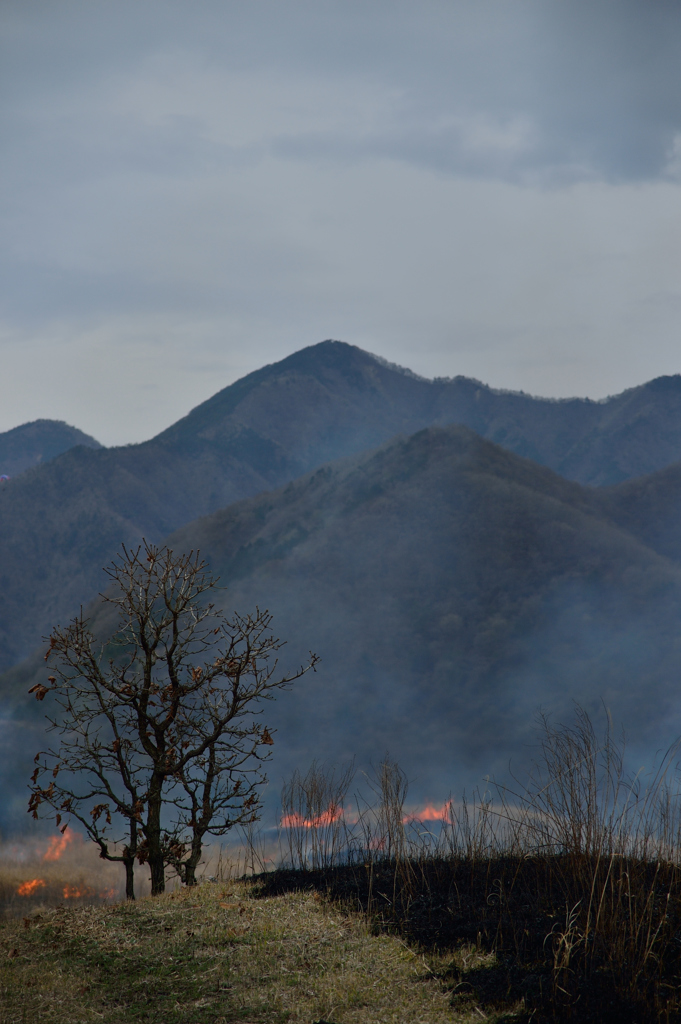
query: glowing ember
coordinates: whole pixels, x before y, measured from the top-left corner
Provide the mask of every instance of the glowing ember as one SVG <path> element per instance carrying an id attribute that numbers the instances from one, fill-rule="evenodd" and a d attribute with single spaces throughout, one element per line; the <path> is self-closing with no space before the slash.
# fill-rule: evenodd
<path id="1" fill-rule="evenodd" d="M 291 814 L 283 816 L 281 820 L 281 827 L 286 828 L 302 827 L 305 828 L 317 828 L 331 825 L 343 816 L 343 808 L 332 804 L 329 808 L 317 817 L 310 819 L 306 819 L 298 814 Z"/>
<path id="2" fill-rule="evenodd" d="M 43 861 L 54 861 L 59 860 L 70 843 L 75 839 L 77 835 L 74 831 L 67 827 L 64 833 L 58 837 L 50 837 L 48 844 L 48 848 L 43 857 Z"/>
<path id="3" fill-rule="evenodd" d="M 40 887 L 45 887 L 46 883 L 43 879 L 38 878 L 22 883 L 16 891 L 18 896 L 32 896 Z"/>
<path id="4" fill-rule="evenodd" d="M 70 885 L 66 885 L 63 889 L 63 899 L 76 898 L 80 898 L 95 895 L 95 890 L 86 886 L 81 887 Z"/>

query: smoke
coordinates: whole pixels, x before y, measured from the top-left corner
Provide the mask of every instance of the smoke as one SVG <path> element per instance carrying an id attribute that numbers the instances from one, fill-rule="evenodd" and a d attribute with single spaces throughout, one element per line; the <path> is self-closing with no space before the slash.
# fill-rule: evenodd
<path id="1" fill-rule="evenodd" d="M 559 721 L 570 718 L 575 700 L 595 715 L 609 713 L 628 735 L 636 765 L 651 764 L 679 727 L 681 652 L 677 639 L 681 608 L 681 578 L 678 568 L 603 518 L 595 492 L 567 482 L 476 437 L 460 427 L 402 438 L 371 454 L 323 470 L 191 525 L 170 540 L 176 550 L 202 549 L 225 588 L 217 597 L 225 611 L 270 608 L 276 634 L 290 642 L 281 651 L 281 673 L 307 661 L 310 648 L 322 657 L 320 668 L 259 709 L 275 740 L 265 796 L 265 820 L 275 821 L 282 781 L 315 759 L 368 765 L 385 750 L 398 760 L 410 781 L 414 810 L 434 821 L 451 793 L 470 791 L 488 775 L 504 781 L 510 771 L 523 773 L 531 759 L 539 707 Z M 7 821 L 26 820 L 23 787 L 30 773 L 30 756 L 45 743 L 35 700 L 4 725 L 10 752 L 4 763 Z M 314 815 L 334 813 L 328 802 Z"/>

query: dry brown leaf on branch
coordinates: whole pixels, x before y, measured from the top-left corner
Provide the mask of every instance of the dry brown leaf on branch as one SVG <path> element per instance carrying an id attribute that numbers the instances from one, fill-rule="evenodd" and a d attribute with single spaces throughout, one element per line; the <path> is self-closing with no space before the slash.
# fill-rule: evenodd
<path id="1" fill-rule="evenodd" d="M 49 688 L 46 687 L 42 684 L 38 683 L 31 687 L 28 691 L 29 695 L 30 694 L 35 692 L 36 698 L 37 700 L 42 701 L 47 693 L 49 692 Z"/>

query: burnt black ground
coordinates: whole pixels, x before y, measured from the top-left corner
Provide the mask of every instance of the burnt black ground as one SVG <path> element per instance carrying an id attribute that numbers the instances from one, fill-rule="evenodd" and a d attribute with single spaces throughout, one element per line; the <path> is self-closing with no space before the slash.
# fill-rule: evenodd
<path id="1" fill-rule="evenodd" d="M 600 929 L 604 934 L 588 936 L 566 971 L 554 972 L 554 958 L 567 913 L 579 900 L 583 871 L 595 868 L 571 857 L 502 857 L 476 861 L 431 859 L 414 862 L 366 862 L 320 871 L 281 870 L 258 877 L 260 895 L 268 896 L 294 890 L 314 890 L 352 912 L 366 913 L 373 929 L 400 935 L 410 945 L 424 952 L 454 950 L 471 945 L 496 954 L 495 964 L 464 973 L 453 963 L 439 978 L 451 990 L 453 1003 L 462 1007 L 472 998 L 497 1020 L 546 1024 L 555 1020 L 572 1024 L 648 1024 L 681 1021 L 681 887 L 678 869 L 635 863 L 626 866 L 637 882 L 631 898 L 644 901 L 652 898 L 659 906 L 660 930 L 652 955 L 641 973 L 619 941 L 626 930 L 626 922 L 610 920 Z M 581 890 L 583 908 L 590 892 Z M 518 1013 L 518 1003 L 524 1002 L 525 1010 Z"/>

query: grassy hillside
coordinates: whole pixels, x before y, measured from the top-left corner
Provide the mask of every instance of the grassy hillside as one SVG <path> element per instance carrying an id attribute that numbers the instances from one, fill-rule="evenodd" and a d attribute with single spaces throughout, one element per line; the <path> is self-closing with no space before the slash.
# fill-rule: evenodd
<path id="1" fill-rule="evenodd" d="M 112 903 L 120 889 L 120 864 L 97 870 L 95 849 L 69 832 L 63 859 L 52 851 L 16 849 L 14 867 L 0 872 L 0 899 L 9 913 L 0 929 L 0 1007 L 3 1021 L 179 1021 L 199 1024 L 312 1022 L 318 1024 L 489 1020 L 498 1024 L 673 1024 L 681 1018 L 680 968 L 681 882 L 678 748 L 666 758 L 657 777 L 631 785 L 616 732 L 607 726 L 600 736 L 589 716 L 579 708 L 568 725 L 544 724 L 531 774 L 511 791 L 496 785 L 469 801 L 452 799 L 425 822 L 409 810 L 404 774 L 394 761 L 380 763 L 361 799 L 352 799 L 335 771 L 318 765 L 289 779 L 283 809 L 288 816 L 266 844 L 256 832 L 241 850 L 232 845 L 237 864 L 279 865 L 273 870 L 234 881 L 221 851 L 203 866 L 204 884 L 124 905 Z M 319 814 L 321 807 L 341 809 L 340 815 Z"/>
<path id="2" fill-rule="evenodd" d="M 397 938 L 370 935 L 362 918 L 329 906 L 312 892 L 260 897 L 249 883 L 229 882 L 138 901 L 136 905 L 49 910 L 30 914 L 23 922 L 1 924 L 0 1008 L 3 1024 L 40 1020 L 46 1024 L 85 1024 L 95 1020 L 110 1024 L 146 1021 L 150 1024 L 248 1024 L 306 1024 L 321 1020 L 343 1024 L 436 1024 L 481 1019 L 473 1005 L 460 1012 L 451 1007 L 451 995 L 435 975 L 441 958 L 431 957 L 429 962 Z M 461 951 L 471 969 L 486 958 L 471 951 Z"/>
<path id="3" fill-rule="evenodd" d="M 249 375 L 214 396 L 156 438 L 139 445 L 96 451 L 78 447 L 0 487 L 0 668 L 15 664 L 36 646 L 55 621 L 71 614 L 98 591 L 101 570 L 121 542 L 134 543 L 143 536 L 156 542 L 183 525 L 241 499 L 281 485 L 325 463 L 375 447 L 397 434 L 411 434 L 428 425 L 461 423 L 504 447 L 586 484 L 608 484 L 657 469 L 681 458 L 681 378 L 662 378 L 603 403 L 581 400 L 553 401 L 496 391 L 466 378 L 427 381 L 390 366 L 352 346 L 327 341 Z"/>

